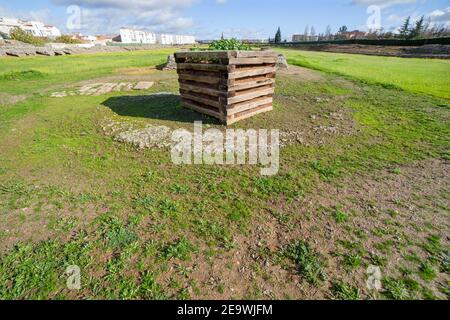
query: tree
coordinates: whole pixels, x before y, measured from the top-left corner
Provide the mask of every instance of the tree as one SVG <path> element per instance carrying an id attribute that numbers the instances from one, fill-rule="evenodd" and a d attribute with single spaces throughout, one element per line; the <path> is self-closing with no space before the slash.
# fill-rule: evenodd
<path id="1" fill-rule="evenodd" d="M 281 30 L 279 26 L 278 29 L 276 33 L 274 42 L 277 43 L 281 43 L 282 39 Z"/>
<path id="2" fill-rule="evenodd" d="M 316 35 L 316 31 L 313 25 L 310 30 L 310 34 L 311 36 L 315 36 Z"/>
<path id="3" fill-rule="evenodd" d="M 345 40 L 346 38 L 345 34 L 348 30 L 347 26 L 343 25 L 345 26 L 341 26 L 338 31 L 337 39 L 340 40 Z"/>
<path id="4" fill-rule="evenodd" d="M 348 31 L 348 27 L 344 25 L 345 26 L 340 27 L 339 29 L 339 33 L 342 34 L 347 32 Z"/>
<path id="5" fill-rule="evenodd" d="M 399 31 L 400 37 L 406 40 L 407 39 L 409 38 L 410 34 L 410 22 L 411 18 L 409 15 L 405 20 L 402 26 Z"/>
<path id="6" fill-rule="evenodd" d="M 415 26 L 410 32 L 409 38 L 410 36 L 411 40 L 412 38 L 416 38 L 421 36 L 423 31 L 424 31 L 425 21 L 424 15 L 423 17 L 422 15 L 420 19 L 416 21 Z"/>
<path id="7" fill-rule="evenodd" d="M 326 29 L 325 36 L 326 40 L 331 40 L 332 31 L 330 25 L 328 25 Z"/>
<path id="8" fill-rule="evenodd" d="M 304 40 L 307 41 L 308 41 L 309 33 L 309 25 L 306 25 L 304 33 Z"/>
<path id="9" fill-rule="evenodd" d="M 224 33 L 222 31 L 221 40 L 224 40 Z"/>

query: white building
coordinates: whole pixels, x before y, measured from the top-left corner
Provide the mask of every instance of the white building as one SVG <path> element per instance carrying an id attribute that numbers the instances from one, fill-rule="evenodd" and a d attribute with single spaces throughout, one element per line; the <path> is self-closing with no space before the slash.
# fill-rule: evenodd
<path id="1" fill-rule="evenodd" d="M 191 36 L 182 35 L 160 34 L 145 31 L 137 30 L 126 28 L 120 28 L 120 40 L 122 43 L 135 44 L 151 44 L 172 45 L 195 44 L 195 37 Z"/>
<path id="2" fill-rule="evenodd" d="M 158 43 L 164 45 L 171 45 L 175 44 L 175 40 L 173 35 L 167 34 L 159 34 L 158 37 Z M 175 37 L 176 39 L 176 36 Z"/>
<path id="3" fill-rule="evenodd" d="M 62 35 L 58 28 L 49 25 L 45 25 L 44 23 L 37 21 L 26 21 L 18 19 L 12 18 L 0 18 L 0 31 L 4 33 L 8 34 L 15 28 L 19 28 L 29 33 L 34 36 L 39 37 L 45 37 L 54 38 Z"/>
<path id="4" fill-rule="evenodd" d="M 126 28 L 121 28 L 120 31 L 121 43 L 126 43 L 133 44 L 131 43 L 146 44 L 156 44 L 157 42 L 157 35 L 154 33 L 139 30 L 135 30 Z"/>

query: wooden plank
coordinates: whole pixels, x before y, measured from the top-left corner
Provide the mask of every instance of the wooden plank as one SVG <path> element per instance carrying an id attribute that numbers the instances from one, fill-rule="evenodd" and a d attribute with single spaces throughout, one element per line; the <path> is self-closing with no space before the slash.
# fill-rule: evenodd
<path id="1" fill-rule="evenodd" d="M 231 115 L 242 112 L 247 110 L 256 108 L 261 106 L 262 105 L 272 104 L 273 100 L 273 96 L 265 96 L 267 97 L 263 97 L 259 98 L 246 102 L 230 106 L 227 107 L 227 115 Z"/>
<path id="2" fill-rule="evenodd" d="M 210 84 L 217 84 L 221 83 L 221 78 L 219 77 L 206 76 L 202 76 L 191 74 L 179 74 L 179 79 L 183 80 L 187 80 L 200 82 Z"/>
<path id="3" fill-rule="evenodd" d="M 212 100 L 202 96 L 196 95 L 195 93 L 185 92 L 182 89 L 181 91 L 183 92 L 180 92 L 182 96 L 183 97 L 193 101 L 203 103 L 203 104 L 215 107 L 219 109 L 220 107 L 220 103 L 217 98 L 217 100 Z"/>
<path id="4" fill-rule="evenodd" d="M 237 51 L 236 54 L 236 58 L 242 58 L 261 57 L 278 57 L 278 53 L 274 51 L 267 50 L 265 51 Z"/>
<path id="5" fill-rule="evenodd" d="M 259 57 L 257 58 L 230 58 L 229 60 L 229 64 L 234 65 L 245 65 L 274 64 L 278 61 L 276 57 Z"/>
<path id="6" fill-rule="evenodd" d="M 227 94 L 227 92 L 220 91 L 215 89 L 207 88 L 201 86 L 191 85 L 193 84 L 180 83 L 180 89 L 186 90 L 187 91 L 191 91 L 206 94 L 214 97 L 221 96 L 226 96 Z"/>
<path id="7" fill-rule="evenodd" d="M 213 77 L 222 79 L 226 79 L 228 76 L 228 72 L 226 71 L 217 72 L 217 71 L 197 70 L 185 69 L 177 69 L 177 73 L 179 74 L 190 75 L 200 76 Z"/>
<path id="8" fill-rule="evenodd" d="M 233 72 L 229 74 L 229 79 L 235 79 L 252 76 L 262 75 L 276 72 L 276 68 L 274 67 L 263 67 L 261 68 L 246 68 L 242 70 L 237 69 Z"/>
<path id="9" fill-rule="evenodd" d="M 204 108 L 201 107 L 187 100 L 183 99 L 182 102 L 183 106 L 187 107 L 187 108 L 191 109 L 200 113 L 206 114 L 219 119 L 219 120 L 223 120 L 223 118 L 221 114 L 212 110 Z"/>
<path id="10" fill-rule="evenodd" d="M 228 71 L 230 66 L 218 64 L 211 64 L 191 63 L 177 63 L 177 68 L 181 70 L 193 70 L 210 71 L 217 72 L 224 71 Z"/>
<path id="11" fill-rule="evenodd" d="M 226 120 L 225 119 L 226 125 L 230 125 L 239 121 L 255 116 L 255 115 L 271 111 L 273 110 L 273 106 L 271 105 L 265 105 L 267 106 L 262 106 L 259 108 L 248 112 L 244 112 L 242 115 L 236 114 L 229 117 L 228 116 Z"/>
<path id="12" fill-rule="evenodd" d="M 265 78 L 264 80 L 254 81 L 245 82 L 236 84 L 233 86 L 228 87 L 228 91 L 234 91 L 243 90 L 260 87 L 263 86 L 270 84 L 275 84 L 275 79 Z"/>
<path id="13" fill-rule="evenodd" d="M 268 95 L 270 95 L 274 93 L 274 88 L 272 87 L 270 88 L 265 88 L 257 90 L 252 91 L 244 94 L 240 94 L 233 97 L 228 98 L 228 105 L 233 104 L 239 103 L 240 102 L 249 100 L 263 96 Z"/>
<path id="14" fill-rule="evenodd" d="M 268 75 L 257 76 L 247 77 L 236 79 L 231 80 L 229 81 L 233 81 L 234 85 L 243 84 L 244 84 L 252 82 L 264 81 L 268 79 L 275 79 L 274 74 L 266 74 Z"/>
<path id="15" fill-rule="evenodd" d="M 226 59 L 232 56 L 232 51 L 190 51 L 188 52 L 181 52 L 175 53 L 175 58 L 178 59 L 194 58 L 195 59 Z"/>

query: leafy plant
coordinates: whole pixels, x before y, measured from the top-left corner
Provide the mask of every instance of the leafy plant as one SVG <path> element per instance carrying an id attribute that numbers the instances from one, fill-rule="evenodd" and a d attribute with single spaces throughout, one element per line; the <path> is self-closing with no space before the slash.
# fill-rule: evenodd
<path id="1" fill-rule="evenodd" d="M 428 261 L 426 261 L 420 265 L 420 273 L 419 273 L 423 280 L 428 281 L 430 281 L 436 278 L 436 272 L 432 264 Z"/>
<path id="2" fill-rule="evenodd" d="M 360 292 L 358 288 L 345 283 L 341 281 L 340 281 L 333 283 L 332 289 L 331 289 L 333 294 L 337 299 L 344 300 L 359 300 L 361 299 L 360 294 Z"/>
<path id="3" fill-rule="evenodd" d="M 198 252 L 198 248 L 187 240 L 184 236 L 182 238 L 176 241 L 165 246 L 162 250 L 161 255 L 163 258 L 168 260 L 172 258 L 176 258 L 182 260 L 189 260 L 192 252 Z"/>
<path id="4" fill-rule="evenodd" d="M 339 209 L 335 209 L 337 210 L 334 213 L 334 217 L 336 222 L 338 223 L 342 223 L 347 221 L 348 219 L 348 214 L 343 211 Z"/>
<path id="5" fill-rule="evenodd" d="M 46 43 L 45 38 L 36 37 L 29 33 L 19 28 L 14 28 L 10 33 L 10 35 L 11 39 L 31 44 L 37 46 L 42 46 Z"/>
<path id="6" fill-rule="evenodd" d="M 348 269 L 355 269 L 361 266 L 362 262 L 362 258 L 359 253 L 349 253 L 344 256 L 344 260 L 343 262 L 344 266 Z"/>
<path id="7" fill-rule="evenodd" d="M 410 298 L 408 290 L 406 285 L 402 279 L 397 280 L 397 279 L 390 278 L 386 278 L 383 282 L 383 285 L 385 289 L 385 294 L 388 298 L 396 300 L 406 300 Z"/>
<path id="8" fill-rule="evenodd" d="M 224 39 L 213 41 L 209 47 L 210 50 L 251 50 L 251 47 L 233 38 L 234 39 Z"/>
<path id="9" fill-rule="evenodd" d="M 325 263 L 323 259 L 319 253 L 306 242 L 302 240 L 298 240 L 286 248 L 285 255 L 289 258 L 294 261 L 298 268 L 300 274 L 305 277 L 308 282 L 312 284 L 316 284 L 320 281 L 325 281 L 327 276 L 325 270 Z"/>

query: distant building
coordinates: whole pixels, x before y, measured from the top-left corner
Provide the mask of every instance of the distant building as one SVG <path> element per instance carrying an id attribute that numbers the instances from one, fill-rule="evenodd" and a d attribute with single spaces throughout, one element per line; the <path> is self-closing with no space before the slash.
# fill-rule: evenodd
<path id="1" fill-rule="evenodd" d="M 155 33 L 144 31 L 125 28 L 121 28 L 120 31 L 120 42 L 125 43 L 136 44 L 134 43 L 141 44 L 156 44 L 157 37 Z"/>
<path id="2" fill-rule="evenodd" d="M 195 37 L 191 36 L 183 35 L 159 34 L 154 33 L 146 31 L 132 29 L 126 28 L 120 28 L 120 35 L 112 39 L 113 41 L 120 42 L 127 44 L 152 44 L 173 45 L 196 44 Z"/>
<path id="3" fill-rule="evenodd" d="M 84 44 L 101 45 L 107 45 L 108 42 L 112 42 L 113 40 L 113 36 L 95 35 L 84 35 L 80 33 L 75 33 L 70 37 L 79 41 Z"/>
<path id="4" fill-rule="evenodd" d="M 298 42 L 305 41 L 305 36 L 301 34 L 294 34 L 292 37 L 292 42 Z"/>
<path id="5" fill-rule="evenodd" d="M 11 30 L 18 28 L 34 36 L 39 37 L 44 37 L 53 38 L 61 36 L 59 29 L 54 26 L 47 25 L 42 22 L 36 21 L 26 21 L 14 18 L 0 18 L 0 31 L 6 34 L 10 34 Z"/>
<path id="6" fill-rule="evenodd" d="M 344 32 L 341 34 L 344 38 L 348 40 L 355 39 L 361 39 L 365 38 L 367 33 L 357 30 L 353 30 L 355 31 Z"/>

